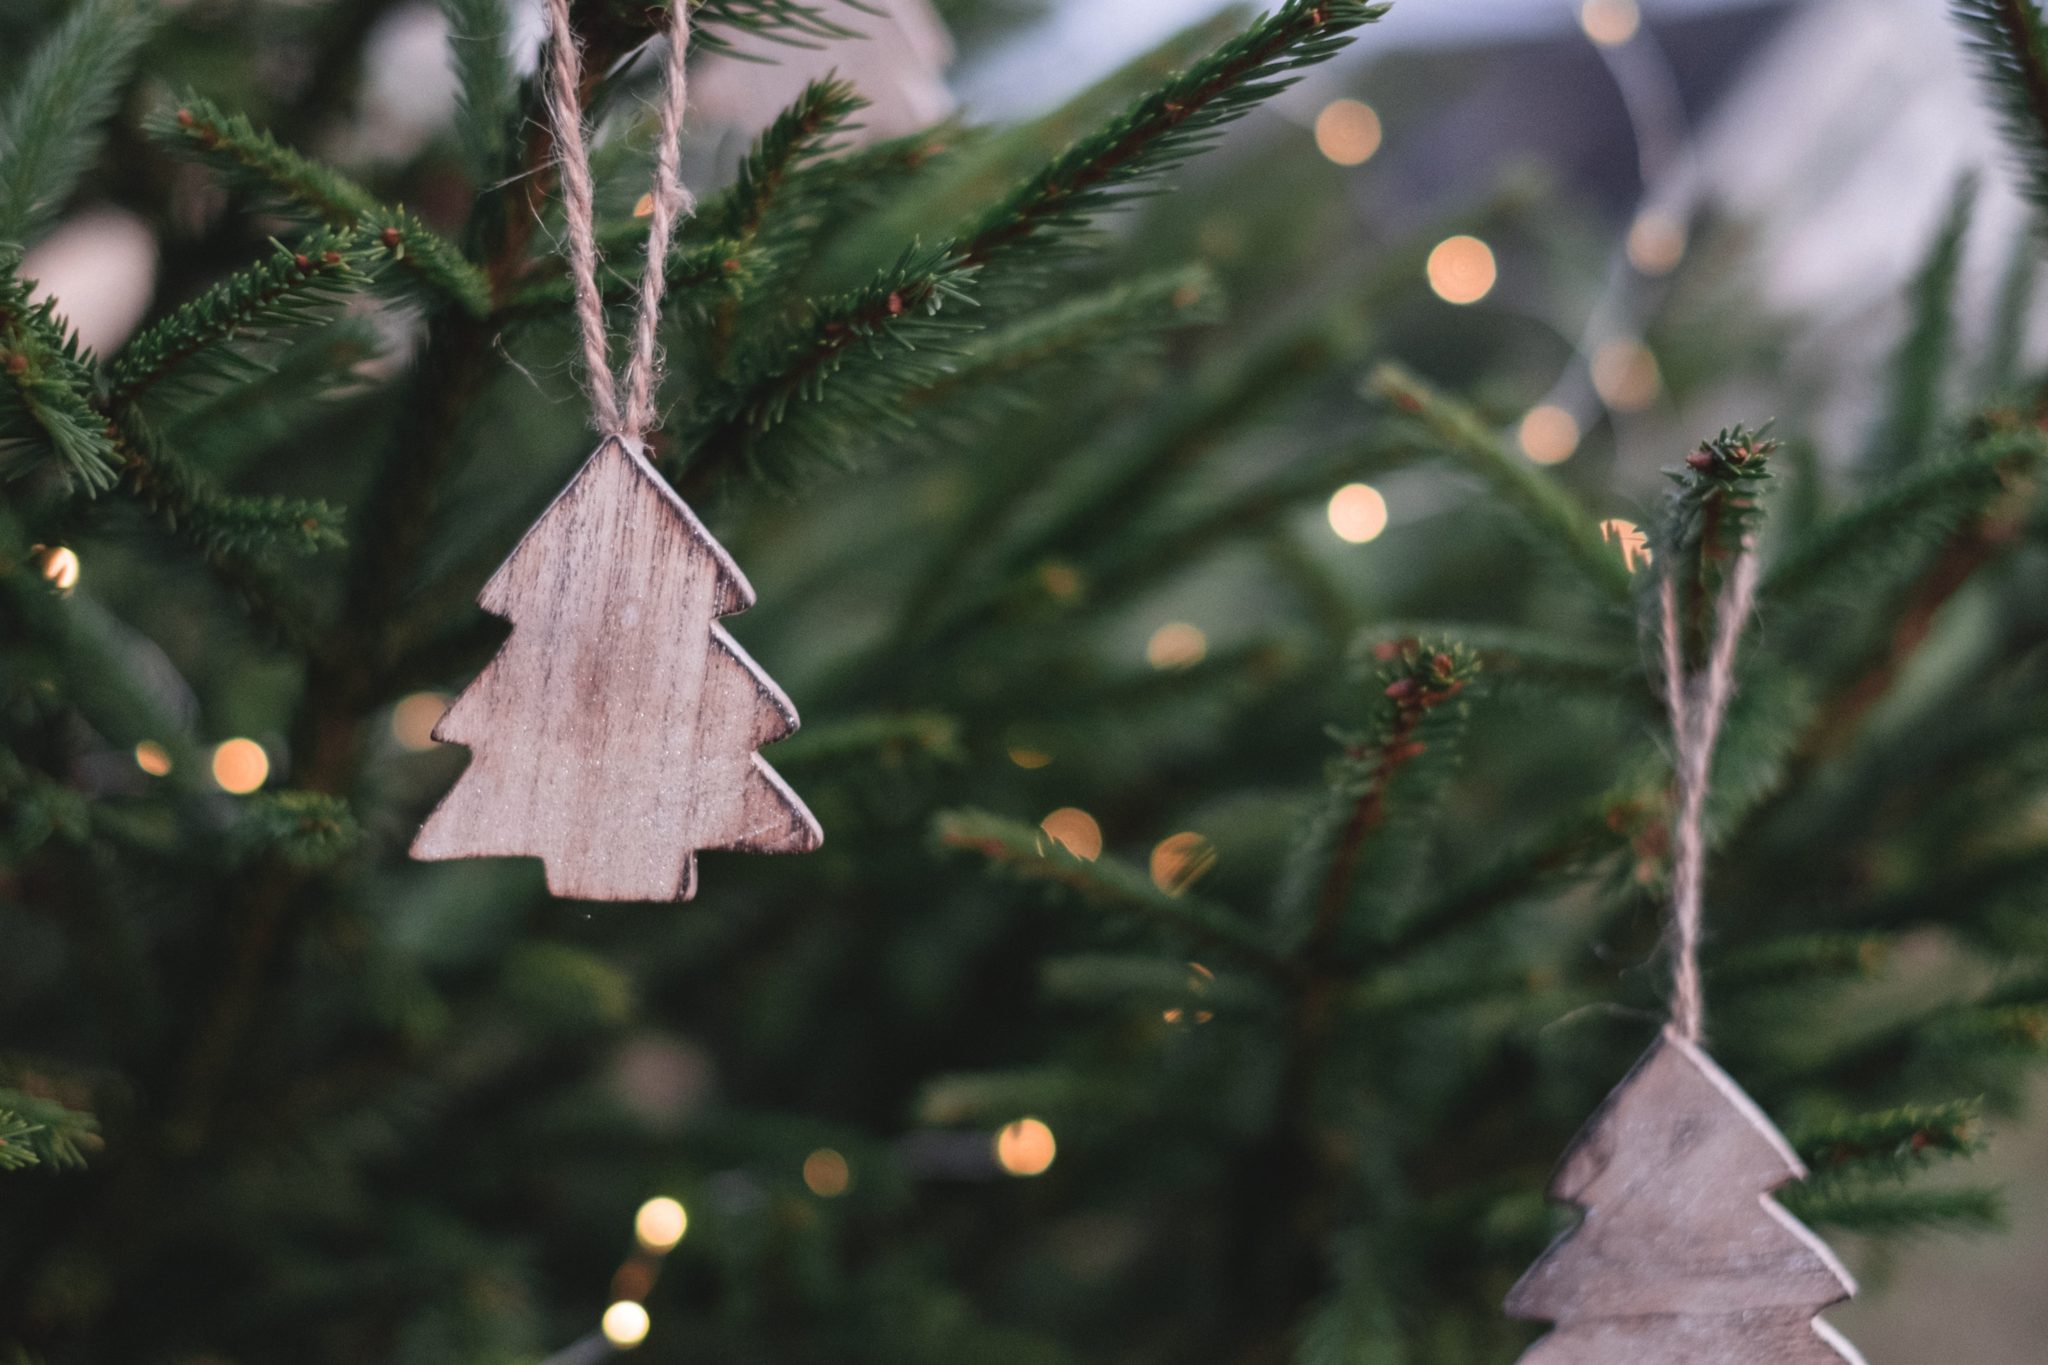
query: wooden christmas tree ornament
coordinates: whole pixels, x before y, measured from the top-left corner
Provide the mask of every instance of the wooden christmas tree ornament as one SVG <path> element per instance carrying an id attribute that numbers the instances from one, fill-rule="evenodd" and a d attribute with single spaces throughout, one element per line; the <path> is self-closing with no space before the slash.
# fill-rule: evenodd
<path id="1" fill-rule="evenodd" d="M 1817 1316 L 1855 1293 L 1854 1280 L 1828 1248 L 1770 1197 L 1806 1172 L 1794 1152 L 1760 1109 L 1702 1049 L 1704 1006 L 1698 955 L 1703 903 L 1706 798 L 1713 750 L 1733 690 L 1736 647 L 1754 601 L 1758 564 L 1745 540 L 1715 606 L 1716 635 L 1704 668 L 1694 675 L 1684 661 L 1675 584 L 1668 575 L 1662 585 L 1662 650 L 1676 761 L 1677 809 L 1673 824 L 1672 1021 L 1571 1144 L 1550 1189 L 1553 1198 L 1582 1208 L 1583 1221 L 1556 1241 L 1510 1291 L 1505 1308 L 1512 1317 L 1555 1324 L 1520 1360 L 1525 1365 L 1864 1365 L 1859 1352 Z"/>
<path id="2" fill-rule="evenodd" d="M 411 849 L 416 859 L 539 856 L 555 895 L 604 900 L 688 899 L 694 894 L 697 851 L 802 852 L 820 845 L 821 829 L 806 807 L 755 751 L 798 728 L 791 702 L 715 620 L 753 605 L 755 595 L 737 566 L 647 460 L 641 438 L 653 423 L 660 361 L 656 337 L 673 225 L 690 204 L 678 173 L 690 6 L 674 3 L 646 251 L 629 364 L 617 381 L 610 372 L 608 325 L 597 283 L 593 189 L 579 105 L 580 61 L 566 0 L 546 0 L 551 35 L 545 66 L 565 204 L 565 236 L 589 393 L 602 440 L 593 456 L 531 528 L 485 587 L 480 605 L 515 625 L 507 644 L 436 725 L 433 738 L 470 747 L 473 763 L 425 823 Z"/>
<path id="3" fill-rule="evenodd" d="M 799 721 L 788 699 L 714 619 L 752 606 L 755 596 L 738 567 L 632 443 L 609 437 L 533 526 L 482 591 L 480 605 L 515 624 L 511 639 L 434 728 L 434 739 L 470 747 L 473 763 L 424 825 L 412 849 L 418 859 L 538 855 L 554 894 L 585 899 L 689 899 L 695 890 L 694 851 L 806 852 L 819 846 L 822 831 L 803 803 L 754 750 L 794 732 Z"/>
<path id="4" fill-rule="evenodd" d="M 1520 1359 L 1526 1365 L 1863 1365 L 1859 1353 L 1816 1315 L 1855 1293 L 1854 1281 L 1829 1249 L 1770 1198 L 1771 1192 L 1806 1174 L 1796 1155 L 1762 1112 L 1701 1049 L 1668 1028 L 1584 1128 L 1559 1167 L 1550 1195 L 1586 1211 L 1582 1224 L 1559 1239 L 1516 1284 L 1506 1300 L 1510 1316 L 1557 1325 Z"/>

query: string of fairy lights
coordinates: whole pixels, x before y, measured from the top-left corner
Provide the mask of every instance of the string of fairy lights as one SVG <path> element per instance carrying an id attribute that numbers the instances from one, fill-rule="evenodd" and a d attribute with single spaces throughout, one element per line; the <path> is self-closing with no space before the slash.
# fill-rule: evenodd
<path id="1" fill-rule="evenodd" d="M 549 1357 L 542 1365 L 583 1365 L 610 1352 L 633 1350 L 646 1340 L 654 1324 L 646 1304 L 660 1277 L 668 1257 L 681 1245 L 692 1223 L 682 1200 L 663 1193 L 644 1200 L 633 1217 L 633 1247 L 612 1278 L 609 1300 L 600 1316 L 597 1330 Z M 1024 1116 L 1006 1124 L 985 1140 L 983 1163 L 988 1173 L 1024 1179 L 1043 1175 L 1053 1166 L 1058 1144 L 1051 1127 L 1038 1117 Z M 820 1147 L 810 1152 L 800 1164 L 801 1181 L 812 1196 L 827 1200 L 842 1197 L 852 1190 L 856 1174 L 847 1156 L 832 1147 Z M 951 1174 L 964 1174 L 963 1162 L 948 1163 Z M 1191 964 L 1206 977 L 1208 969 Z"/>

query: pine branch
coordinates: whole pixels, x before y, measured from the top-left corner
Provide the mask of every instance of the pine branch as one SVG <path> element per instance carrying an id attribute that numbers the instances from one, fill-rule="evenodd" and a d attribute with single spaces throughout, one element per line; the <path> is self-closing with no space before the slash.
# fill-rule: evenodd
<path id="1" fill-rule="evenodd" d="M 1036 827 L 975 811 L 942 812 L 935 824 L 936 838 L 945 847 L 971 852 L 1020 877 L 1060 885 L 1094 902 L 1166 928 L 1196 944 L 1229 952 L 1274 972 L 1279 965 L 1256 930 L 1227 908 L 1197 898 L 1160 891 L 1144 872 L 1111 858 L 1083 860 Z"/>
<path id="2" fill-rule="evenodd" d="M 1224 306 L 1215 277 L 1205 266 L 1193 265 L 1158 272 L 1050 304 L 1008 325 L 980 333 L 962 347 L 949 370 L 907 397 L 910 406 L 921 413 L 966 391 L 986 403 L 1021 402 L 993 385 L 1015 385 L 1025 378 L 1043 376 L 1048 368 L 1083 363 L 1112 354 L 1128 364 L 1149 336 L 1165 329 L 1220 320 Z"/>
<path id="3" fill-rule="evenodd" d="M 57 1169 L 84 1169 L 87 1151 L 98 1146 L 99 1123 L 92 1115 L 71 1109 L 55 1101 L 9 1089 L 0 1089 L 0 1171 L 17 1170 L 45 1164 Z"/>
<path id="4" fill-rule="evenodd" d="M 869 104 L 848 82 L 832 76 L 809 82 L 793 104 L 781 112 L 757 140 L 739 166 L 733 184 L 699 210 L 698 222 L 715 235 L 741 243 L 754 239 L 776 199 L 796 170 L 836 149 L 832 139 L 853 126 L 847 120 Z"/>
<path id="5" fill-rule="evenodd" d="M 1490 695 L 1497 695 L 1500 686 L 1516 684 L 1614 700 L 1641 701 L 1641 656 L 1633 642 L 1609 644 L 1559 639 L 1554 631 L 1461 622 L 1403 621 L 1376 625 L 1356 637 L 1350 648 L 1351 662 L 1362 670 L 1387 645 L 1418 638 L 1453 638 L 1475 654 L 1488 675 Z"/>
<path id="6" fill-rule="evenodd" d="M 135 336 L 109 367 L 113 403 L 134 403 L 179 369 L 226 380 L 245 381 L 264 370 L 246 351 L 250 343 L 270 340 L 287 330 L 326 323 L 367 280 L 359 271 L 368 252 L 349 234 L 319 233 L 290 249 L 278 243 L 274 255 L 225 279 Z"/>
<path id="7" fill-rule="evenodd" d="M 2011 391 L 2019 381 L 2021 370 L 2026 361 L 2027 333 L 2039 277 L 2039 248 L 2032 234 L 2020 233 L 2012 241 L 2007 262 L 1996 289 L 1997 302 L 1986 347 L 1981 388 L 1994 395 Z"/>
<path id="8" fill-rule="evenodd" d="M 102 140 L 101 125 L 109 118 L 133 70 L 137 54 L 153 27 L 158 9 L 148 0 L 83 0 L 44 43 L 20 75 L 0 115 L 0 243 L 23 248 L 62 207 L 80 178 L 98 155 Z"/>
<path id="9" fill-rule="evenodd" d="M 1867 715 L 1891 690 L 1904 667 L 1928 637 L 1941 610 L 1991 560 L 2014 541 L 2035 498 L 2042 445 L 2031 436 L 2023 436 L 2008 446 L 1996 442 L 1983 450 L 1983 457 L 2003 492 L 1973 514 L 1966 513 L 1922 569 L 1894 614 L 1888 635 L 1866 658 L 1859 671 L 1816 711 L 1817 723 L 1800 745 L 1800 757 L 1808 762 L 1842 753 L 1854 738 Z M 1895 494 L 1868 508 L 1871 524 L 1901 513 Z M 1976 471 L 1956 470 L 1959 492 L 1973 482 Z M 2010 463 L 1998 461 L 1998 451 L 2009 452 Z M 1946 471 L 1930 471 L 1930 479 Z"/>
<path id="10" fill-rule="evenodd" d="M 192 94 L 167 112 L 161 110 L 145 120 L 145 131 L 158 143 L 222 172 L 236 186 L 263 196 L 277 208 L 339 228 L 360 228 L 381 206 L 368 191 L 322 164 L 282 146 L 268 134 L 257 129 L 245 115 L 227 113 L 210 101 Z"/>
<path id="11" fill-rule="evenodd" d="M 107 412 L 107 431 L 114 440 L 123 469 L 123 487 L 152 511 L 164 526 L 194 547 L 217 578 L 244 603 L 260 626 L 294 650 L 309 655 L 317 649 L 314 614 L 296 591 L 261 563 L 261 555 L 275 547 L 310 553 L 343 543 L 336 528 L 340 514 L 323 502 L 225 495 L 153 437 L 146 423 L 132 406 Z"/>
<path id="12" fill-rule="evenodd" d="M 1380 713 L 1369 730 L 1338 737 L 1343 747 L 1326 774 L 1326 809 L 1306 833 L 1291 860 L 1282 895 L 1283 919 L 1299 927 L 1299 957 L 1326 969 L 1338 952 L 1343 931 L 1355 918 L 1356 894 L 1362 883 L 1393 899 L 1386 875 L 1366 877 L 1369 850 L 1382 841 L 1401 806 L 1414 802 L 1427 806 L 1428 793 L 1409 776 L 1411 769 L 1426 771 L 1453 757 L 1467 711 L 1461 697 L 1479 671 L 1475 656 L 1458 645 L 1406 641 L 1392 647 L 1382 660 Z M 1377 928 L 1394 931 L 1392 906 L 1385 906 Z M 1418 829 L 1404 843 L 1413 848 L 1426 837 Z"/>
<path id="13" fill-rule="evenodd" d="M 518 79 L 511 53 L 512 25 L 505 0 L 438 0 L 448 25 L 450 50 L 458 87 L 457 133 L 472 177 L 488 184 L 504 164 L 514 128 L 513 121 L 518 101 Z"/>
<path id="14" fill-rule="evenodd" d="M 808 461 L 838 462 L 844 426 L 856 421 L 884 425 L 908 421 L 898 402 L 902 392 L 945 371 L 951 342 L 968 325 L 940 315 L 945 307 L 966 305 L 973 272 L 939 249 L 913 248 L 865 288 L 810 303 L 797 323 L 776 328 L 736 358 L 730 371 L 703 394 L 678 440 L 699 486 L 717 471 L 702 453 L 710 451 L 721 467 L 740 460 L 759 476 L 787 481 Z"/>
<path id="15" fill-rule="evenodd" d="M 1771 478 L 1770 458 L 1778 444 L 1739 425 L 1703 442 L 1686 457 L 1684 469 L 1666 472 L 1674 487 L 1660 533 L 1658 553 L 1663 571 L 1676 586 L 1684 658 L 1688 667 L 1705 658 L 1714 624 L 1715 604 L 1727 569 L 1745 547 L 1753 543 L 1763 519 L 1763 484 Z"/>
<path id="16" fill-rule="evenodd" d="M 725 30 L 744 33 L 788 46 L 810 48 L 822 40 L 860 36 L 857 30 L 830 18 L 827 6 L 808 0 L 691 0 L 692 43 L 707 52 L 736 52 Z M 666 5 L 650 6 L 648 22 L 665 28 Z M 865 9 L 860 0 L 845 0 L 852 8 Z"/>
<path id="17" fill-rule="evenodd" d="M 282 211 L 323 222 L 331 228 L 356 231 L 377 250 L 374 262 L 393 265 L 436 297 L 450 301 L 470 315 L 480 317 L 489 311 L 492 294 L 489 280 L 454 247 L 402 208 L 382 205 L 363 188 L 321 164 L 282 146 L 243 116 L 228 114 L 196 95 L 183 101 L 173 112 L 152 117 L 146 126 L 152 137 L 184 155 L 223 171 L 233 182 L 261 195 Z"/>
<path id="18" fill-rule="evenodd" d="M 1889 472 L 1901 471 L 1923 456 L 1934 441 L 1942 417 L 1949 357 L 1953 348 L 1955 294 L 1978 185 L 1975 175 L 1965 174 L 1957 183 L 1947 216 L 1910 287 L 1911 321 L 1893 359 L 1889 401 L 1864 462 L 1868 468 Z"/>
<path id="19" fill-rule="evenodd" d="M 1409 956 L 1486 921 L 1518 900 L 1542 894 L 1553 882 L 1579 873 L 1626 845 L 1611 803 L 1604 801 L 1565 813 L 1551 827 L 1472 872 L 1452 881 L 1443 894 L 1427 902 L 1396 930 L 1390 947 Z"/>
<path id="20" fill-rule="evenodd" d="M 1779 605 L 1810 604 L 1829 595 L 1848 593 L 1867 600 L 1873 575 L 1894 572 L 1902 561 L 1918 562 L 1922 553 L 1952 537 L 1960 526 L 1985 515 L 1995 503 L 2036 476 L 2048 454 L 2048 444 L 2037 430 L 1998 431 L 1972 443 L 1954 459 L 1925 465 L 1891 482 L 1854 508 L 1821 525 L 1774 564 L 1763 581 L 1764 598 Z"/>
<path id="21" fill-rule="evenodd" d="M 1091 444 L 1074 458 L 1087 460 L 1088 481 L 1027 534 L 996 539 L 1001 558 L 986 572 L 969 572 L 978 557 L 988 555 L 992 532 L 1029 494 L 1041 494 L 1046 480 L 1038 462 L 1019 463 L 1011 477 L 991 479 L 974 514 L 960 518 L 957 529 L 930 558 L 916 588 L 906 598 L 895 635 L 880 651 L 885 658 L 922 639 L 936 638 L 981 615 L 989 603 L 1014 590 L 1016 578 L 1061 553 L 1114 541 L 1123 522 L 1148 501 L 1137 493 L 1167 481 L 1214 449 L 1228 434 L 1255 420 L 1312 374 L 1337 361 L 1336 329 L 1322 320 L 1259 346 L 1248 359 L 1233 351 L 1160 406 L 1144 437 L 1126 447 L 1108 443 Z M 1151 564 L 1163 568 L 1172 556 L 1154 555 Z"/>
<path id="22" fill-rule="evenodd" d="M 95 385 L 90 365 L 69 325 L 56 315 L 54 299 L 30 303 L 31 284 L 19 276 L 19 258 L 0 258 L 0 388 L 10 401 L 0 404 L 0 446 L 45 442 L 70 476 L 90 491 L 112 487 L 121 463 L 104 421 L 94 407 Z"/>
<path id="23" fill-rule="evenodd" d="M 1952 11 L 1965 30 L 1965 44 L 1977 63 L 1979 74 L 1999 114 L 2008 145 L 2028 195 L 2038 210 L 2048 211 L 2048 27 L 2044 27 L 2040 8 L 2031 0 L 1952 0 Z"/>
<path id="24" fill-rule="evenodd" d="M 361 843 L 362 831 L 347 803 L 337 796 L 300 791 L 279 791 L 256 794 L 238 805 L 236 824 L 227 832 L 230 855 L 243 864 L 274 858 L 302 872 L 332 867 L 346 857 Z"/>
<path id="25" fill-rule="evenodd" d="M 1708 971 L 1715 989 L 1731 991 L 1777 985 L 1805 986 L 1819 980 L 1842 978 L 1874 978 L 1889 960 L 1897 939 L 1892 935 L 1867 933 L 1819 933 L 1777 938 L 1715 954 Z"/>
<path id="26" fill-rule="evenodd" d="M 2008 1224 L 2003 1198 L 1995 1189 L 1979 1188 L 1916 1191 L 1884 1187 L 1865 1187 L 1854 1182 L 1821 1180 L 1787 1188 L 1777 1200 L 1797 1220 L 1814 1228 L 1893 1237 L 1935 1231 L 1976 1233 L 2001 1230 Z"/>
<path id="27" fill-rule="evenodd" d="M 1902 1180 L 1940 1158 L 1975 1155 L 1985 1149 L 1981 1102 L 1956 1100 L 1939 1106 L 1898 1108 L 1875 1113 L 1842 1116 L 1798 1130 L 1792 1143 L 1810 1169 L 1819 1176 L 1845 1171 L 1868 1177 L 1883 1175 Z"/>
<path id="28" fill-rule="evenodd" d="M 1347 34 L 1380 18 L 1388 7 L 1359 0 L 1288 0 L 1281 8 L 1139 100 L 1064 152 L 970 227 L 954 250 L 959 259 L 980 266 L 1029 246 L 1043 251 L 1063 244 L 1094 216 L 1139 192 L 1145 180 L 1175 167 L 1210 144 L 1222 128 L 1292 83 L 1288 73 L 1328 60 L 1345 46 Z"/>
<path id="29" fill-rule="evenodd" d="M 1555 548 L 1604 599 L 1624 601 L 1629 593 L 1629 572 L 1621 556 L 1604 542 L 1596 525 L 1548 474 L 1506 450 L 1490 429 L 1472 411 L 1397 366 L 1381 365 L 1367 380 L 1367 390 L 1410 418 L 1431 447 L 1475 472 L 1522 520 L 1544 545 Z"/>

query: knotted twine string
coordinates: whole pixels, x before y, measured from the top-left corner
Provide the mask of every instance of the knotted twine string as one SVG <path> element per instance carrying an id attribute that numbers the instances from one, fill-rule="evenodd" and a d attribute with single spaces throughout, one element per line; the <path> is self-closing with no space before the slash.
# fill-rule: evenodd
<path id="1" fill-rule="evenodd" d="M 609 333 L 599 285 L 593 185 L 581 103 L 581 51 L 570 23 L 569 0 L 547 0 L 551 31 L 547 102 L 565 199 L 566 247 L 583 352 L 587 388 L 600 434 L 637 442 L 655 423 L 654 405 L 661 361 L 656 335 L 666 282 L 666 262 L 677 220 L 691 211 L 693 203 L 680 177 L 680 136 L 687 100 L 686 69 L 689 35 L 689 0 L 671 0 L 669 38 L 648 236 L 628 361 L 622 379 L 614 377 L 609 360 Z"/>
<path id="2" fill-rule="evenodd" d="M 1704 672 L 1690 677 L 1685 669 L 1675 578 L 1667 572 L 1660 589 L 1662 647 L 1668 709 L 1674 738 L 1678 809 L 1674 832 L 1672 1023 L 1685 1041 L 1700 1043 L 1704 1029 L 1704 999 L 1699 961 L 1706 849 L 1705 814 L 1713 753 L 1733 692 L 1737 646 L 1754 605 L 1758 576 L 1757 561 L 1746 543 L 1737 554 L 1716 606 L 1716 630 Z"/>

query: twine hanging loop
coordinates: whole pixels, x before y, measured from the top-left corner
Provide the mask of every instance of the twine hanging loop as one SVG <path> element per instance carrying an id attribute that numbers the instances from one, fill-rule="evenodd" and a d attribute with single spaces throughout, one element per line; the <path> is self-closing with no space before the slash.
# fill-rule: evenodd
<path id="1" fill-rule="evenodd" d="M 1706 849 L 1705 819 L 1714 750 L 1735 688 L 1735 661 L 1740 638 L 1754 607 L 1758 577 L 1757 559 L 1746 540 L 1735 555 L 1716 604 L 1714 633 L 1705 667 L 1696 674 L 1687 670 L 1674 569 L 1668 569 L 1660 586 L 1661 640 L 1667 704 L 1674 744 L 1677 808 L 1673 831 L 1672 915 L 1672 1027 L 1687 1042 L 1700 1043 L 1704 1030 L 1704 993 L 1699 962 Z"/>
<path id="2" fill-rule="evenodd" d="M 568 0 L 546 0 L 551 32 L 547 62 L 547 103 L 565 203 L 565 245 L 584 360 L 585 382 L 599 433 L 637 442 L 655 423 L 655 403 L 662 360 L 657 342 L 660 308 L 667 284 L 666 261 L 678 221 L 692 210 L 692 201 L 680 175 L 680 138 L 687 101 L 686 69 L 690 32 L 688 0 L 671 0 L 669 42 L 662 96 L 646 250 L 626 366 L 621 377 L 612 372 L 604 300 L 597 281 L 599 254 L 596 238 L 594 192 L 581 96 L 581 50 L 571 25 Z"/>

